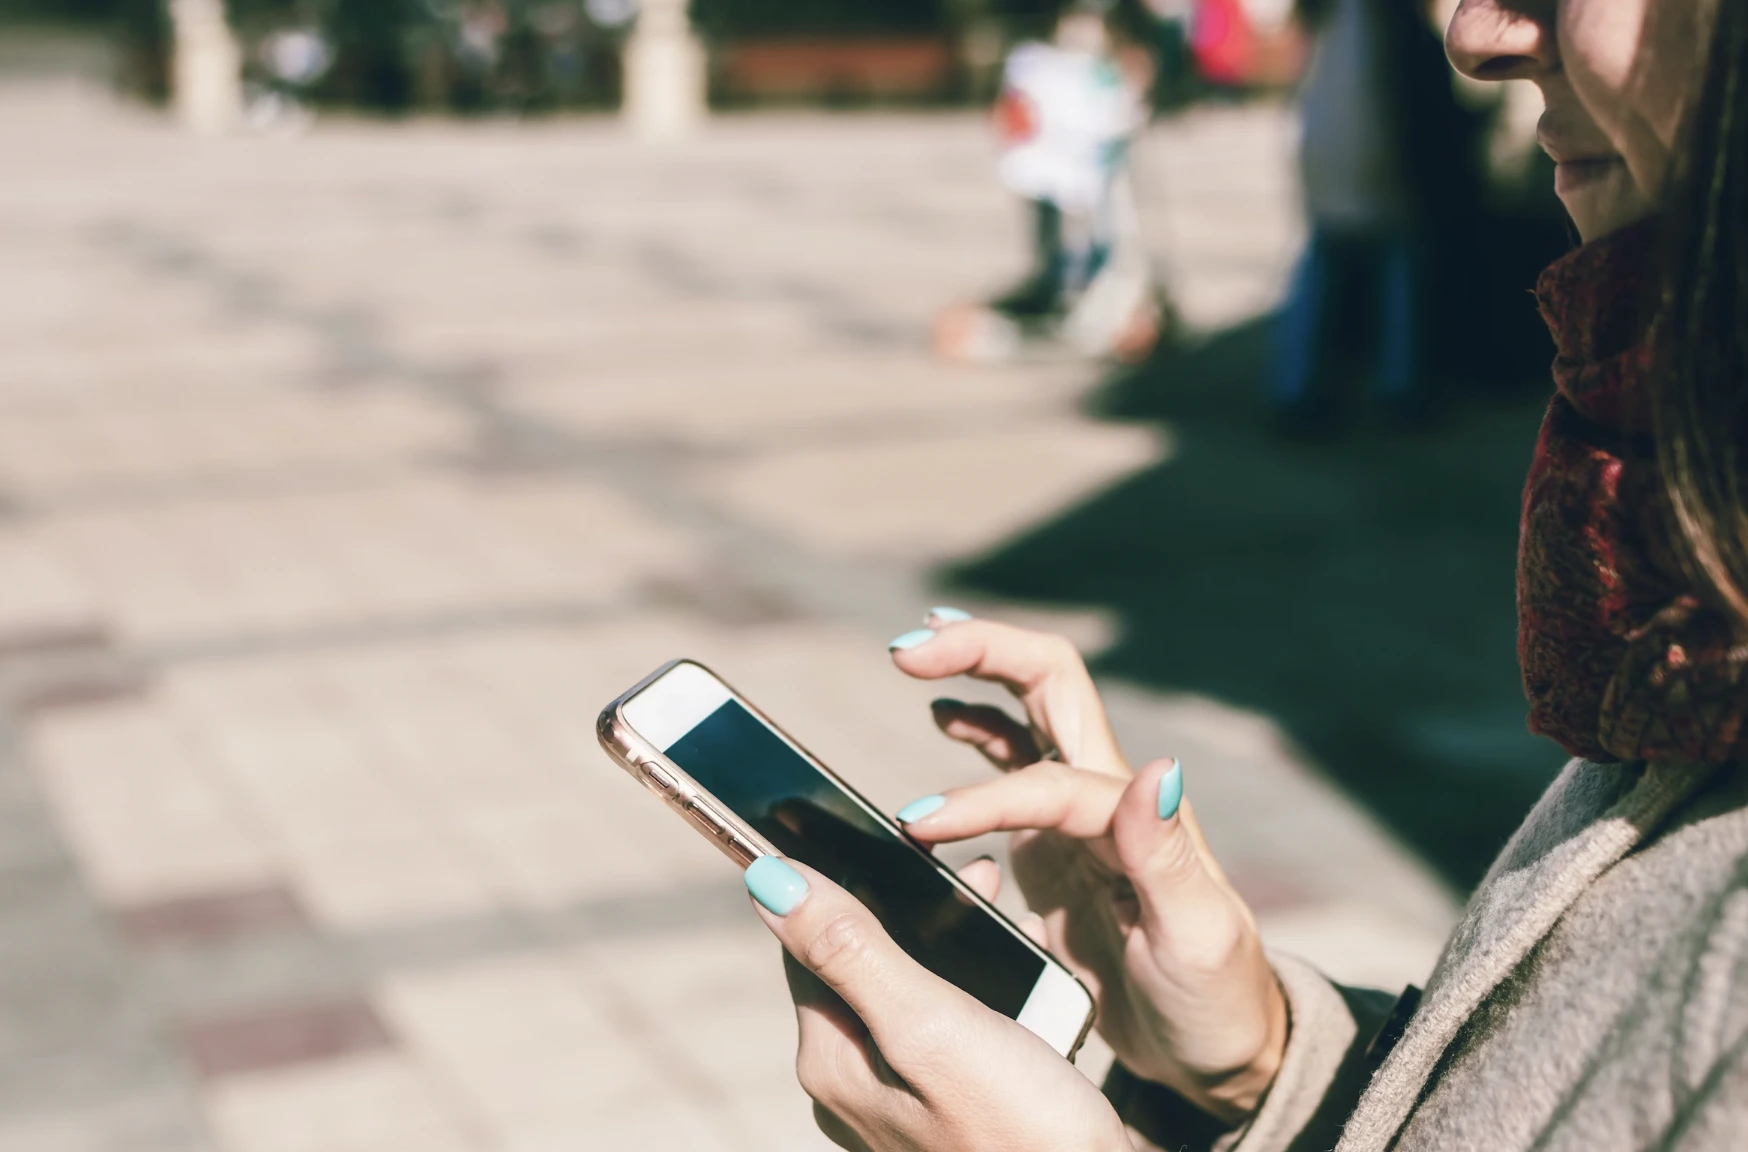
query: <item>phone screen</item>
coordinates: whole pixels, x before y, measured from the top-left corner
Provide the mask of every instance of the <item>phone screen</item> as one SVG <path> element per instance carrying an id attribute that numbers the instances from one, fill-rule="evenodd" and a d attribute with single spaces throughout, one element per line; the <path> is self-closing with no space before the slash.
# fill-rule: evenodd
<path id="1" fill-rule="evenodd" d="M 980 905 L 958 891 L 916 847 L 875 819 L 747 709 L 732 698 L 666 748 L 666 756 L 785 854 L 822 872 L 866 903 L 900 947 L 925 967 L 977 998 L 991 1009 L 1017 1019 L 1046 963 Z"/>

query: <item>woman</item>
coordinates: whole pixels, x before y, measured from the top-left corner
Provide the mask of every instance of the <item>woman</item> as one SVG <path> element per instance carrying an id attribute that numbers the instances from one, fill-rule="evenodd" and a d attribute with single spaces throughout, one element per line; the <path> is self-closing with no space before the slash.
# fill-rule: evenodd
<path id="1" fill-rule="evenodd" d="M 1457 927 L 1416 1011 L 1390 1012 L 1390 997 L 1338 988 L 1296 960 L 1264 956 L 1251 917 L 1207 853 L 1177 764 L 1161 760 L 1131 777 L 1080 662 L 1064 641 L 943 615 L 894 644 L 899 668 L 925 680 L 965 673 L 1008 684 L 1025 707 L 1026 724 L 989 709 L 939 704 L 941 726 L 1009 772 L 908 811 L 917 837 L 937 844 L 996 829 L 1016 829 L 1014 873 L 1042 921 L 1033 925 L 1096 993 L 1102 1031 L 1120 1058 L 1104 1097 L 1020 1028 L 926 973 L 892 946 L 865 911 L 819 875 L 772 860 L 793 877 L 783 898 L 755 887 L 766 921 L 787 946 L 800 1025 L 799 1073 L 827 1133 L 847 1148 L 952 1150 L 1187 1148 L 1388 1150 L 1738 1150 L 1748 1146 L 1748 379 L 1748 213 L 1748 6 L 1729 0 L 1462 0 L 1446 40 L 1451 59 L 1472 77 L 1532 79 L 1548 100 L 1541 139 L 1558 164 L 1558 190 L 1587 244 L 1549 269 L 1538 291 L 1558 344 L 1557 387 L 1526 487 L 1519 580 L 1520 647 L 1533 727 L 1562 741 L 1576 757 L 1504 850 Z"/>

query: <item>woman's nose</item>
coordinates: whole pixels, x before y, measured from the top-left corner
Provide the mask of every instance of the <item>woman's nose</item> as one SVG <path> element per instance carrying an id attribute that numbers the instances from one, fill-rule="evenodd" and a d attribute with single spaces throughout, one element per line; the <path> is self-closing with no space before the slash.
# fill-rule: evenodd
<path id="1" fill-rule="evenodd" d="M 1453 65 L 1462 73 L 1477 80 L 1494 81 L 1532 78 L 1559 65 L 1554 23 L 1557 0 L 1461 0 L 1445 36 L 1446 51 Z"/>

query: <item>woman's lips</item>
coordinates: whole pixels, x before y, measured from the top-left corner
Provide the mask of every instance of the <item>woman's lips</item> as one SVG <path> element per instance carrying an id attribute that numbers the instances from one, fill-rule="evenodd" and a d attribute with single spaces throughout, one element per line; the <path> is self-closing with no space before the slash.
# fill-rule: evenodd
<path id="1" fill-rule="evenodd" d="M 1623 162 L 1622 157 L 1607 146 L 1591 131 L 1574 131 L 1570 118 L 1556 117 L 1550 109 L 1539 122 L 1537 135 L 1540 146 L 1556 164 L 1556 190 L 1561 194 L 1582 189 L 1612 175 Z"/>

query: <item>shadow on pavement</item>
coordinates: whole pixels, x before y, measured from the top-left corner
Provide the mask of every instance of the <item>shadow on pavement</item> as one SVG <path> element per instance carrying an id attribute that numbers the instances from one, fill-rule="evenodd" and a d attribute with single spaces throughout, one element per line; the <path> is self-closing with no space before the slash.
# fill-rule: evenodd
<path id="1" fill-rule="evenodd" d="M 1138 474 L 992 552 L 939 574 L 950 588 L 1011 599 L 1108 609 L 1118 621 L 1118 638 L 1094 668 L 1149 687 L 1207 695 L 1271 715 L 1346 789 L 1459 889 L 1471 887 L 1566 758 L 1559 748 L 1528 734 L 1515 657 L 1514 562 L 1520 491 L 1549 387 L 1520 372 L 1526 388 L 1466 397 L 1436 430 L 1408 435 L 1358 421 L 1343 440 L 1288 445 L 1271 434 L 1260 394 L 1270 318 L 1259 318 L 1109 381 L 1091 401 L 1094 414 L 1113 420 L 1168 423 L 1179 447 L 1170 461 Z M 1135 749 L 1137 758 L 1170 753 L 1170 749 Z"/>

